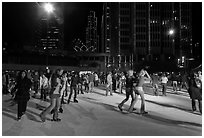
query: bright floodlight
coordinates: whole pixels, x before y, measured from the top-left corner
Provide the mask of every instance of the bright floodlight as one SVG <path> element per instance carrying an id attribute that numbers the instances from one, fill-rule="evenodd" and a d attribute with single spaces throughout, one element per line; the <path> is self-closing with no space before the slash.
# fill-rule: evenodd
<path id="1" fill-rule="evenodd" d="M 169 35 L 173 35 L 174 34 L 174 30 L 172 29 L 170 30 L 169 31 Z"/>
<path id="2" fill-rule="evenodd" d="M 47 13 L 52 13 L 54 10 L 53 5 L 49 3 L 46 3 L 44 6 L 45 11 L 49 12 Z"/>

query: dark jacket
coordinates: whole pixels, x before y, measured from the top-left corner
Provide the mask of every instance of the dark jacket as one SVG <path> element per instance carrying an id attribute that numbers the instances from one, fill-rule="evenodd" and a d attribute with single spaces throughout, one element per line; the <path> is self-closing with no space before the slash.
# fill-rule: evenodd
<path id="1" fill-rule="evenodd" d="M 30 94 L 29 92 L 32 84 L 31 80 L 26 77 L 24 79 L 20 79 L 18 80 L 16 85 L 15 88 L 16 89 L 17 89 L 15 100 L 18 101 L 28 101 L 30 98 Z"/>
<path id="2" fill-rule="evenodd" d="M 71 81 L 71 87 L 76 87 L 79 82 L 79 80 L 78 76 L 72 76 Z"/>
<path id="3" fill-rule="evenodd" d="M 202 89 L 197 87 L 195 78 L 191 78 L 189 81 L 189 87 L 188 92 L 189 94 L 191 99 L 195 99 L 202 100 Z"/>
<path id="4" fill-rule="evenodd" d="M 136 78 L 134 76 L 128 77 L 127 75 L 126 80 L 126 88 L 131 88 L 132 90 L 133 86 L 133 83 L 136 83 Z"/>

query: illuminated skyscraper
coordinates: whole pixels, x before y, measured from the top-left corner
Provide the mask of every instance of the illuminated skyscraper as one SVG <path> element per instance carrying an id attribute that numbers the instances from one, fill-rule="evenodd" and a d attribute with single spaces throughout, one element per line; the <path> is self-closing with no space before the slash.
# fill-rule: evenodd
<path id="1" fill-rule="evenodd" d="M 37 49 L 41 51 L 51 50 L 55 49 L 56 50 L 62 50 L 64 47 L 64 41 L 63 24 L 63 15 L 64 14 L 58 15 L 55 13 L 51 14 L 43 14 L 43 15 L 40 19 L 38 23 L 35 35 L 36 35 L 35 41 L 35 45 L 36 49 Z M 60 6 L 59 3 L 58 6 Z M 63 8 L 62 6 L 60 7 Z M 64 9 L 60 9 L 62 10 Z"/>
<path id="2" fill-rule="evenodd" d="M 88 17 L 88 25 L 86 29 L 86 46 L 89 50 L 89 51 L 93 52 L 97 52 L 99 49 L 99 37 L 97 33 L 97 16 L 96 18 L 95 13 L 94 11 L 90 11 L 90 13 Z"/>
<path id="3" fill-rule="evenodd" d="M 102 24 L 102 49 L 105 53 L 109 53 L 109 56 L 106 61 L 113 66 L 116 67 L 132 68 L 134 66 L 133 64 L 141 63 L 145 61 L 166 61 L 175 60 L 184 56 L 189 57 L 192 53 L 192 22 L 191 7 L 191 3 L 177 2 L 179 3 L 167 2 L 169 3 L 153 2 L 137 2 L 133 3 L 125 2 L 118 3 L 104 3 L 103 15 Z"/>

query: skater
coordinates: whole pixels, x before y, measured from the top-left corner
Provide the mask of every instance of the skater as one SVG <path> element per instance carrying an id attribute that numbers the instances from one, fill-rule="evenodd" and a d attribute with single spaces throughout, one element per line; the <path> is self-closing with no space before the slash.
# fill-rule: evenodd
<path id="1" fill-rule="evenodd" d="M 131 96 L 132 99 L 131 104 L 131 106 L 133 102 L 135 98 L 135 97 L 133 93 L 133 87 L 134 83 L 136 83 L 135 77 L 133 75 L 133 70 L 129 70 L 127 75 L 128 75 L 126 78 L 126 98 L 118 105 L 118 109 L 119 107 L 120 111 L 123 111 L 122 107 L 126 101 L 127 102 L 129 100 L 129 96 Z"/>
<path id="2" fill-rule="evenodd" d="M 196 78 L 194 74 L 191 74 L 189 81 L 188 85 L 189 84 L 188 92 L 190 96 L 192 103 L 192 111 L 195 112 L 196 110 L 196 100 L 198 100 L 199 108 L 200 113 L 202 114 L 202 93 L 201 82 L 200 80 Z"/>
<path id="3" fill-rule="evenodd" d="M 89 82 L 89 93 L 92 93 L 93 92 L 94 82 L 94 77 L 95 77 L 93 73 L 90 73 L 88 78 Z"/>
<path id="4" fill-rule="evenodd" d="M 158 86 L 159 82 L 159 78 L 157 74 L 155 72 L 152 76 L 152 80 L 153 92 L 154 97 L 155 96 L 159 96 L 159 87 Z"/>
<path id="5" fill-rule="evenodd" d="M 17 120 L 20 120 L 23 115 L 25 114 L 27 106 L 27 102 L 29 101 L 30 97 L 30 91 L 32 83 L 30 79 L 27 78 L 26 71 L 21 71 L 19 74 L 18 78 L 17 79 L 17 83 L 14 89 L 17 90 L 15 97 L 15 101 L 17 102 L 18 106 Z"/>
<path id="6" fill-rule="evenodd" d="M 79 81 L 79 79 L 77 73 L 75 73 L 77 72 L 73 73 L 73 75 L 71 79 L 70 92 L 68 99 L 67 105 L 68 104 L 69 104 L 74 90 L 74 102 L 77 103 L 78 103 L 78 100 L 76 99 L 77 97 L 77 85 Z"/>
<path id="7" fill-rule="evenodd" d="M 39 87 L 39 74 L 37 70 L 34 74 L 33 79 L 34 90 L 33 88 L 34 92 L 33 98 L 37 98 L 36 97 L 38 93 Z"/>
<path id="8" fill-rule="evenodd" d="M 110 71 L 107 77 L 107 82 L 106 91 L 106 95 L 107 97 L 109 90 L 110 92 L 111 97 L 113 95 L 112 92 L 112 73 Z"/>
<path id="9" fill-rule="evenodd" d="M 43 73 L 42 76 L 40 78 L 40 84 L 41 94 L 41 98 L 40 96 L 41 100 L 47 101 L 46 100 L 48 99 L 46 99 L 48 91 L 48 79 Z"/>
<path id="10" fill-rule="evenodd" d="M 45 118 L 48 113 L 50 113 L 54 108 L 53 121 L 60 121 L 62 120 L 58 118 L 58 112 L 60 105 L 61 100 L 60 99 L 60 91 L 62 86 L 61 83 L 61 79 L 60 79 L 63 72 L 63 69 L 57 69 L 57 71 L 53 74 L 51 76 L 51 87 L 50 96 L 51 102 L 50 106 L 45 109 L 40 115 L 41 120 L 44 122 L 45 122 Z"/>
<path id="11" fill-rule="evenodd" d="M 163 96 L 167 96 L 166 93 L 167 85 L 168 79 L 165 74 L 166 73 L 163 73 L 161 79 L 162 90 L 162 94 Z"/>
<path id="12" fill-rule="evenodd" d="M 139 74 L 138 82 L 134 90 L 135 92 L 135 98 L 133 102 L 132 101 L 130 107 L 128 111 L 131 112 L 133 111 L 134 106 L 138 99 L 138 95 L 140 95 L 141 99 L 141 105 L 140 112 L 141 114 L 145 114 L 149 113 L 145 111 L 145 100 L 143 88 L 143 83 L 144 85 L 145 81 L 150 81 L 151 79 L 150 75 L 143 69 L 142 69 Z M 146 74 L 146 78 L 145 76 Z"/>

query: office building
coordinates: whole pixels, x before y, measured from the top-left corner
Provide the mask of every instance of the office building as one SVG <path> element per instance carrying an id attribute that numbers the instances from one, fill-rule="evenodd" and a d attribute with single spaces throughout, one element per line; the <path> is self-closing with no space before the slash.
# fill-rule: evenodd
<path id="1" fill-rule="evenodd" d="M 99 49 L 99 37 L 97 33 L 97 18 L 94 11 L 90 11 L 88 18 L 88 22 L 86 30 L 86 46 L 88 50 L 89 48 L 89 51 L 93 52 L 97 52 Z"/>
<path id="2" fill-rule="evenodd" d="M 64 32 L 63 27 L 64 29 L 63 18 L 63 14 L 60 15 L 60 16 L 55 13 L 49 13 L 51 14 L 44 13 L 46 14 L 43 14 L 41 18 L 40 18 L 36 28 L 35 37 L 35 48 L 39 51 L 45 52 L 46 51 L 59 50 L 63 50 L 64 46 Z M 62 9 L 60 10 L 64 11 Z M 56 5 L 59 6 L 61 5 Z M 62 6 L 60 7 L 63 8 Z"/>
<path id="3" fill-rule="evenodd" d="M 133 3 L 127 2 L 121 2 L 119 3 L 104 3 L 102 21 L 102 49 L 105 53 L 109 53 L 109 55 L 106 59 L 106 66 L 111 66 L 115 68 L 121 68 L 125 69 L 134 68 L 134 64 L 138 64 L 146 62 L 163 62 L 176 63 L 177 59 L 183 57 L 190 57 L 192 53 L 192 26 L 191 3 L 177 2 L 176 3 L 168 2 L 163 3 L 159 2 L 137 2 Z"/>

